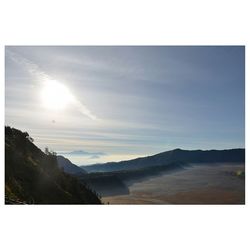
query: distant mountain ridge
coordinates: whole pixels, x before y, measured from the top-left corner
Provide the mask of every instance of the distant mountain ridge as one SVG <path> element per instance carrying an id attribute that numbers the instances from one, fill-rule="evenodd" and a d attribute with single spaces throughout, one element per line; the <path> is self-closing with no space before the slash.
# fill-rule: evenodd
<path id="1" fill-rule="evenodd" d="M 237 148 L 239 149 L 214 150 L 188 150 L 176 149 L 169 151 L 164 152 L 151 156 L 144 157 L 138 158 L 132 160 L 117 162 L 110 162 L 102 164 L 98 164 L 87 166 L 82 166 L 83 169 L 90 173 L 95 172 L 106 172 L 126 170 L 131 170 L 143 168 L 148 167 L 161 166 L 176 162 L 191 163 L 205 163 L 228 162 L 245 162 L 245 149 Z"/>
<path id="2" fill-rule="evenodd" d="M 75 175 L 82 174 L 86 174 L 87 172 L 83 169 L 74 164 L 68 159 L 63 156 L 59 155 L 57 155 L 57 160 L 58 166 L 62 169 L 63 169 L 64 172 Z"/>

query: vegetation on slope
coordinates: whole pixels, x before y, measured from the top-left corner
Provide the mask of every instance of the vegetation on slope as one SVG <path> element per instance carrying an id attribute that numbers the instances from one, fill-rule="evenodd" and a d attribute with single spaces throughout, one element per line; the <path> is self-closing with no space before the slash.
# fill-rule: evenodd
<path id="1" fill-rule="evenodd" d="M 44 153 L 37 147 L 33 144 L 33 140 L 28 133 L 9 127 L 5 127 L 5 203 L 8 204 L 100 204 L 101 202 L 97 195 L 81 183 L 74 177 L 66 173 L 59 168 L 57 164 L 56 154 L 46 149 Z"/>

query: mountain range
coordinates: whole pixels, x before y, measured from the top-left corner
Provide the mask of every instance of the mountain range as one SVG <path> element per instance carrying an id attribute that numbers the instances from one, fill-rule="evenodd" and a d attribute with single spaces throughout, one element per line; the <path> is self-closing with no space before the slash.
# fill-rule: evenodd
<path id="1" fill-rule="evenodd" d="M 142 169 L 146 167 L 151 167 L 162 166 L 177 162 L 188 163 L 205 163 L 228 162 L 245 162 L 245 149 L 238 149 L 216 150 L 188 150 L 176 149 L 169 151 L 164 152 L 150 156 L 138 158 L 131 160 L 116 162 L 110 162 L 102 164 L 97 164 L 86 166 L 80 166 L 85 170 L 90 173 L 95 172 L 110 172 L 126 170 L 133 170 Z"/>
<path id="2" fill-rule="evenodd" d="M 159 176 L 163 174 L 176 172 L 177 171 L 181 171 L 193 165 L 191 163 L 198 163 L 200 164 L 207 163 L 211 164 L 216 163 L 240 163 L 245 161 L 245 149 L 215 150 L 208 150 L 204 151 L 200 150 L 186 150 L 176 149 L 151 156 L 139 158 L 127 161 L 115 162 L 91 165 L 83 168 L 90 173 L 82 175 L 80 175 L 79 179 L 103 196 L 124 195 L 129 194 L 128 185 L 142 181 L 152 177 L 153 176 Z"/>

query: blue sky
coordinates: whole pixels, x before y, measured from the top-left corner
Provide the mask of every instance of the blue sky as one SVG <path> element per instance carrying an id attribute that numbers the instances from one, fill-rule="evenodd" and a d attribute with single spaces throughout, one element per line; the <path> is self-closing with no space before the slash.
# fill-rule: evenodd
<path id="1" fill-rule="evenodd" d="M 245 68 L 244 47 L 239 46 L 201 47 L 176 47 L 170 46 L 164 47 L 105 47 L 69 46 L 53 47 L 11 46 L 6 48 L 5 124 L 27 131 L 34 139 L 36 144 L 42 149 L 47 146 L 58 153 L 62 153 L 75 163 L 84 165 L 99 162 L 123 160 L 156 153 L 176 148 L 191 149 L 217 149 L 245 147 L 244 131 L 245 117 L 245 89 L 244 80 Z M 67 88 L 68 93 L 74 97 L 74 103 L 67 104 L 63 109 L 58 110 L 42 105 L 41 93 L 47 80 L 58 82 Z M 55 99 L 61 96 L 55 94 Z"/>

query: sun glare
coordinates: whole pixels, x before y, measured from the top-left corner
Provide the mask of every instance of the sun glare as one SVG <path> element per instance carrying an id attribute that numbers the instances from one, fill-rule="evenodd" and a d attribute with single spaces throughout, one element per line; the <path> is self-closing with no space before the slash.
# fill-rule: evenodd
<path id="1" fill-rule="evenodd" d="M 73 102 L 74 97 L 73 96 L 70 92 L 66 86 L 55 80 L 46 80 L 48 81 L 44 82 L 44 86 L 41 92 L 41 97 L 44 108 L 45 107 L 52 110 L 62 110 L 66 108 L 71 102 Z"/>

